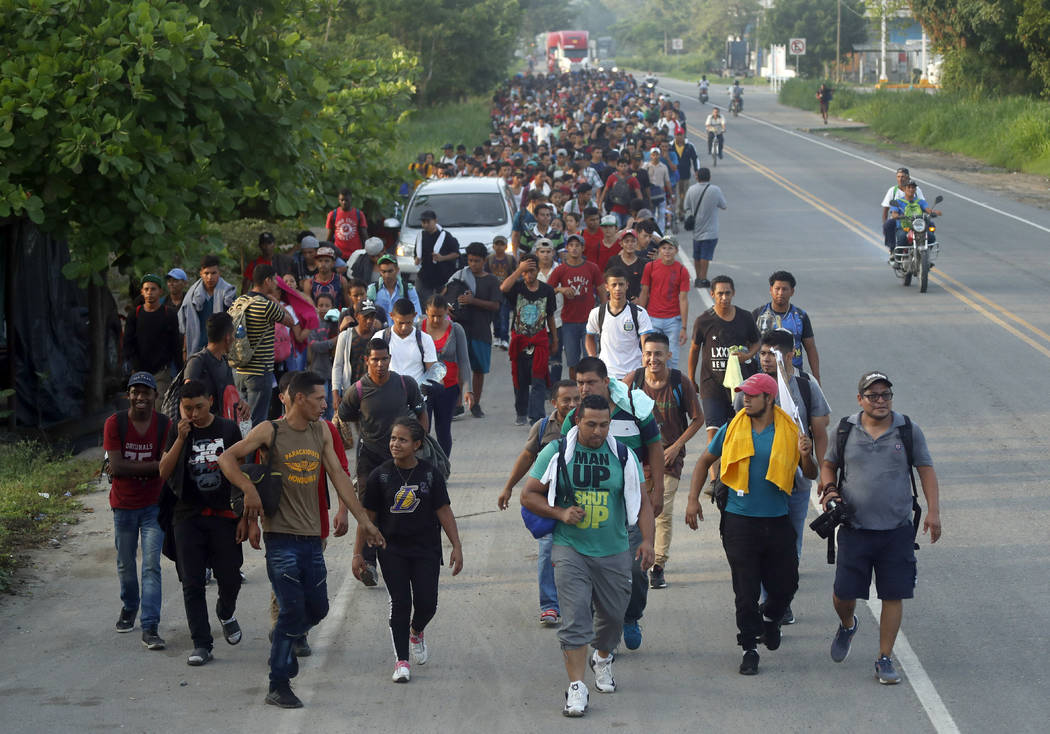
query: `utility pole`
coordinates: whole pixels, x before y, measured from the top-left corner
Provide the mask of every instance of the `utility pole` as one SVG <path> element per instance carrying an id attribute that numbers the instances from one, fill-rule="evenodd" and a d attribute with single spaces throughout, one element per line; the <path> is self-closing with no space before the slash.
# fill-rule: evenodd
<path id="1" fill-rule="evenodd" d="M 887 12 L 887 0 L 883 0 L 882 5 L 880 42 L 881 44 L 880 67 L 880 72 L 879 83 L 888 83 L 887 68 L 887 22 L 886 18 Z"/>
<path id="2" fill-rule="evenodd" d="M 841 0 L 838 0 L 837 5 L 836 45 L 836 67 L 835 78 L 836 84 L 841 84 Z"/>

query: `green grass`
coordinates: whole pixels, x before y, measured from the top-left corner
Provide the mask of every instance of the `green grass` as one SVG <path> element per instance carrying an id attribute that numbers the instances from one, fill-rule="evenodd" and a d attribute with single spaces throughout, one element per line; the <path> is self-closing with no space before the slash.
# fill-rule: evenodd
<path id="1" fill-rule="evenodd" d="M 419 154 L 429 152 L 434 154 L 435 161 L 441 158 L 443 144 L 450 142 L 454 145 L 464 144 L 470 152 L 490 136 L 490 96 L 469 97 L 465 102 L 451 102 L 413 111 L 401 125 L 401 142 L 391 153 L 392 161 L 398 170 L 404 171 L 410 163 L 414 162 Z"/>
<path id="2" fill-rule="evenodd" d="M 895 140 L 947 152 L 962 154 L 1003 168 L 1050 176 L 1050 102 L 1029 97 L 1013 96 L 996 98 L 978 97 L 942 92 L 930 94 L 920 91 L 896 91 L 886 90 L 864 93 L 846 87 L 836 91 L 831 106 L 833 115 L 867 122 L 874 133 Z M 781 103 L 813 111 L 818 109 L 815 93 L 820 80 L 790 80 L 783 86 L 780 96 Z"/>
<path id="3" fill-rule="evenodd" d="M 59 523 L 75 523 L 81 506 L 76 497 L 91 490 L 93 486 L 90 482 L 99 464 L 92 461 L 78 460 L 35 442 L 21 441 L 16 443 L 0 444 L 0 592 L 8 591 L 15 571 L 22 561 L 21 551 L 46 543 Z"/>

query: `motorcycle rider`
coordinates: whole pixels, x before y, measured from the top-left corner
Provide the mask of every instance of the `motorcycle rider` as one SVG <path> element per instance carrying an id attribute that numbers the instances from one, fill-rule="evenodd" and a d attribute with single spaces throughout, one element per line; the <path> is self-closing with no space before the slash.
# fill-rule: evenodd
<path id="1" fill-rule="evenodd" d="M 896 242 L 897 246 L 904 246 L 907 241 L 907 233 L 910 229 L 912 220 L 923 213 L 929 213 L 935 216 L 940 216 L 942 212 L 929 207 L 925 199 L 917 198 L 917 182 L 909 180 L 904 187 L 904 198 L 891 201 L 891 209 L 890 216 L 895 220 L 897 225 Z M 936 241 L 935 234 L 930 231 L 928 240 L 931 244 Z"/>
<path id="2" fill-rule="evenodd" d="M 901 167 L 896 170 L 896 184 L 888 189 L 881 204 L 884 240 L 885 246 L 892 252 L 895 243 L 897 228 L 897 222 L 889 216 L 891 202 L 904 196 L 904 188 L 910 179 L 909 168 Z M 916 188 L 916 197 L 921 200 L 924 198 L 921 188 Z"/>
<path id="3" fill-rule="evenodd" d="M 709 90 L 709 82 L 704 74 L 698 83 L 699 91 L 699 98 L 701 102 L 706 104 Z"/>
<path id="4" fill-rule="evenodd" d="M 733 85 L 730 89 L 731 105 L 733 100 L 737 102 L 737 112 L 743 112 L 743 89 L 738 80 L 734 80 Z"/>
<path id="5" fill-rule="evenodd" d="M 711 114 L 706 118 L 705 125 L 707 132 L 707 150 L 710 155 L 712 148 L 712 144 L 717 136 L 719 146 L 719 157 L 723 158 L 724 136 L 726 125 L 725 118 L 721 116 L 719 108 L 716 105 L 713 109 Z"/>

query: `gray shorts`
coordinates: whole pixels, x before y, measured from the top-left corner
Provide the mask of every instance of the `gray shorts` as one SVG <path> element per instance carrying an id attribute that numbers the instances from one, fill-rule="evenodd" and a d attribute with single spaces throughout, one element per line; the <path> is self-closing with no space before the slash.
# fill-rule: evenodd
<path id="1" fill-rule="evenodd" d="M 562 649 L 574 649 L 590 644 L 597 649 L 608 652 L 614 650 L 621 640 L 624 616 L 631 594 L 631 555 L 629 549 L 611 556 L 601 557 L 584 556 L 571 547 L 555 544 L 552 550 L 552 559 L 562 621 L 558 634 Z"/>

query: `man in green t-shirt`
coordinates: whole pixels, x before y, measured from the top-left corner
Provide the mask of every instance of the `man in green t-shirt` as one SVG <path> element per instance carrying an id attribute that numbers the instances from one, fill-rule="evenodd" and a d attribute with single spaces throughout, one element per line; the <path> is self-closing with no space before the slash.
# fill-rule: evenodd
<path id="1" fill-rule="evenodd" d="M 611 422 L 610 404 L 603 396 L 591 394 L 581 402 L 576 425 L 565 438 L 547 445 L 539 454 L 520 498 L 523 506 L 537 515 L 558 520 L 554 530 L 552 557 L 563 623 L 558 633 L 569 681 L 563 715 L 581 717 L 587 708 L 588 690 L 583 680 L 586 663 L 594 670 L 596 689 L 607 694 L 616 690 L 612 673 L 613 651 L 620 642 L 624 617 L 631 594 L 632 560 L 627 530 L 628 525 L 640 527 L 643 536 L 637 555 L 644 570 L 653 564 L 653 513 L 641 490 L 642 468 L 635 454 L 608 436 Z M 588 659 L 587 644 L 596 648 Z"/>

